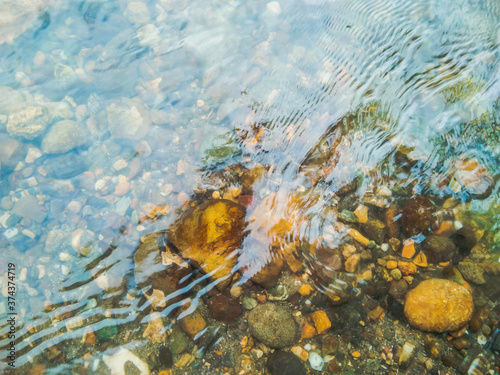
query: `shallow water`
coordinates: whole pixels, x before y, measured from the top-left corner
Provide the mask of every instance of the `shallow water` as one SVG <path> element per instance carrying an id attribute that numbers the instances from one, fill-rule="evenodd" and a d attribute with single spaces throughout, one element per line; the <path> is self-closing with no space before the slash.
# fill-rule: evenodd
<path id="1" fill-rule="evenodd" d="M 283 296 L 284 306 L 305 316 L 315 310 L 325 309 L 334 324 L 331 332 L 347 347 L 334 354 L 338 373 L 385 373 L 398 370 L 398 365 L 379 353 L 405 343 L 398 335 L 414 336 L 424 358 L 423 340 L 392 307 L 405 300 L 387 303 L 385 295 L 364 290 L 392 280 L 382 272 L 387 261 L 402 255 L 387 244 L 392 236 L 402 243 L 411 238 L 426 251 L 425 239 L 439 231 L 443 220 L 451 222 L 450 239 L 462 227 L 473 233 L 478 246 L 437 260 L 406 279 L 411 289 L 423 278 L 442 277 L 444 269 L 469 259 L 486 267 L 486 283 L 471 283 L 477 311 L 491 311 L 481 321 L 488 327 L 467 336 L 472 348 L 461 354 L 466 367 L 477 357 L 482 338 L 489 339 L 500 321 L 498 259 L 500 254 L 498 180 L 500 124 L 499 3 L 495 1 L 330 1 L 310 0 L 279 2 L 248 1 L 166 0 L 155 2 L 38 0 L 29 2 L 4 1 L 0 6 L 0 156 L 0 236 L 2 288 L 0 342 L 3 358 L 8 351 L 9 311 L 16 312 L 16 370 L 2 362 L 2 371 L 22 374 L 42 364 L 46 374 L 110 373 L 102 359 L 120 347 L 132 350 L 156 373 L 168 367 L 157 359 L 160 344 L 142 336 L 148 322 L 155 319 L 152 302 L 145 299 L 150 280 L 166 266 L 153 260 L 138 271 L 134 255 L 145 235 L 158 233 L 158 250 L 181 252 L 173 259 L 190 265 L 178 288 L 164 297 L 170 306 L 158 309 L 167 332 L 198 308 L 208 322 L 208 329 L 190 339 L 187 352 L 194 354 L 189 365 L 173 367 L 172 373 L 263 373 L 268 353 L 244 357 L 223 361 L 233 350 L 229 343 L 246 335 L 247 311 L 234 324 L 215 322 L 207 312 L 206 303 L 226 281 L 242 287 L 244 296 L 274 298 L 272 290 L 249 280 L 265 266 L 285 259 L 282 275 L 313 286 L 312 295 Z M 189 259 L 171 231 L 182 222 L 186 210 L 223 197 L 244 206 L 245 229 L 240 231 L 239 246 L 227 257 L 236 259 L 224 282 L 203 273 L 196 261 Z M 362 205 L 371 219 L 383 221 L 389 206 L 393 207 L 396 229 L 386 228 L 381 241 L 364 226 L 344 218 Z M 414 195 L 424 195 L 432 204 L 432 214 L 423 227 L 403 212 Z M 363 329 L 365 298 L 382 306 L 387 316 Z M 382 336 L 377 345 L 369 337 L 378 324 L 383 332 L 394 324 L 395 337 Z M 351 244 L 359 257 L 353 271 L 349 269 L 344 245 Z M 16 282 L 15 304 L 8 305 L 9 266 Z M 370 360 L 363 362 L 344 357 L 357 349 Z M 414 360 L 409 372 L 422 373 L 425 361 Z M 351 238 L 349 229 L 359 230 L 369 244 Z M 434 371 L 444 368 L 439 358 L 433 361 Z M 320 334 L 309 343 L 321 347 Z M 294 271 L 289 251 L 299 264 Z M 452 365 L 449 373 L 463 371 Z M 326 364 L 323 373 L 335 371 Z"/>

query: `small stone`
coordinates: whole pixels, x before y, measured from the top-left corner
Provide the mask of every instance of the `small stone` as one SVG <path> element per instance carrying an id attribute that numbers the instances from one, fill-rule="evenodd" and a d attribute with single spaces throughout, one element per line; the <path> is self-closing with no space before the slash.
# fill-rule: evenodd
<path id="1" fill-rule="evenodd" d="M 210 298 L 208 302 L 208 309 L 211 316 L 216 320 L 231 323 L 235 322 L 242 312 L 242 310 L 238 301 L 238 300 L 231 297 L 228 297 L 222 294 L 219 294 L 215 296 Z"/>
<path id="2" fill-rule="evenodd" d="M 173 358 L 172 353 L 169 349 L 169 348 L 163 345 L 161 345 L 159 349 L 159 356 L 158 356 L 162 365 L 168 369 L 170 369 L 173 365 Z"/>
<path id="3" fill-rule="evenodd" d="M 309 324 L 305 324 L 301 332 L 301 339 L 304 339 L 311 338 L 317 335 L 317 331 L 316 331 L 315 327 Z"/>
<path id="4" fill-rule="evenodd" d="M 165 341 L 167 336 L 165 330 L 161 317 L 160 313 L 155 312 L 150 315 L 150 319 L 145 330 L 143 334 L 143 338 L 147 338 L 153 343 L 161 343 Z"/>
<path id="5" fill-rule="evenodd" d="M 135 1 L 130 3 L 129 4 L 124 12 L 124 16 L 133 23 L 138 24 L 142 24 L 147 23 L 150 19 L 150 14 L 147 5 L 144 3 L 139 1 Z"/>
<path id="6" fill-rule="evenodd" d="M 118 182 L 116 186 L 115 187 L 114 194 L 118 196 L 122 196 L 128 193 L 130 189 L 130 183 L 127 178 L 127 177 L 123 175 L 119 175 L 118 178 Z"/>
<path id="7" fill-rule="evenodd" d="M 404 309 L 404 313 L 409 323 L 414 327 L 423 331 L 438 332 L 453 331 L 463 326 L 470 320 L 474 306 L 471 294 L 466 288 L 450 280 L 438 279 L 430 279 L 421 282 L 417 287 L 407 293 Z"/>
<path id="8" fill-rule="evenodd" d="M 402 257 L 410 259 L 415 255 L 416 251 L 414 245 L 414 241 L 410 239 L 404 243 L 401 255 Z"/>
<path id="9" fill-rule="evenodd" d="M 46 107 L 42 105 L 31 105 L 27 104 L 20 107 L 10 114 L 7 126 L 7 130 L 11 135 L 24 137 L 25 139 L 32 140 L 43 134 L 52 121 L 52 117 Z"/>
<path id="10" fill-rule="evenodd" d="M 275 1 L 271 2 L 269 2 L 266 6 L 268 10 L 277 15 L 279 15 L 281 12 L 281 8 L 279 2 Z"/>
<path id="11" fill-rule="evenodd" d="M 418 266 L 423 268 L 428 267 L 428 264 L 426 255 L 424 253 L 420 253 L 413 259 L 413 263 Z"/>
<path id="12" fill-rule="evenodd" d="M 47 212 L 41 210 L 38 200 L 36 197 L 29 195 L 25 195 L 15 202 L 12 210 L 12 214 L 18 215 L 22 217 L 30 219 L 40 223 L 44 221 L 47 215 Z"/>
<path id="13" fill-rule="evenodd" d="M 418 272 L 417 268 L 415 264 L 410 262 L 398 261 L 398 267 L 401 271 L 404 276 L 413 275 L 417 273 Z"/>
<path id="14" fill-rule="evenodd" d="M 397 261 L 392 260 L 388 260 L 386 264 L 386 268 L 390 270 L 394 269 L 396 268 L 398 264 Z"/>
<path id="15" fill-rule="evenodd" d="M 310 294 L 313 290 L 312 286 L 308 284 L 302 284 L 298 292 L 299 292 L 300 295 L 305 296 L 310 295 Z"/>
<path id="16" fill-rule="evenodd" d="M 358 351 L 353 351 L 351 354 L 353 358 L 357 359 L 361 357 L 361 353 Z"/>
<path id="17" fill-rule="evenodd" d="M 348 231 L 348 235 L 361 244 L 366 247 L 369 244 L 370 240 L 365 237 L 355 229 L 349 229 Z"/>
<path id="18" fill-rule="evenodd" d="M 328 317 L 326 313 L 322 310 L 317 310 L 311 314 L 311 317 L 315 325 L 318 334 L 323 334 L 327 332 L 331 327 L 331 322 Z"/>
<path id="19" fill-rule="evenodd" d="M 195 357 L 188 353 L 184 353 L 177 362 L 174 363 L 174 366 L 180 368 L 182 368 L 188 366 L 195 358 Z"/>
<path id="20" fill-rule="evenodd" d="M 375 321 L 382 317 L 384 313 L 384 309 L 380 306 L 377 306 L 377 307 L 369 311 L 367 315 L 368 319 L 372 320 L 370 321 Z"/>
<path id="21" fill-rule="evenodd" d="M 129 364 L 135 370 L 131 370 L 137 372 L 142 375 L 150 374 L 150 370 L 148 365 L 133 353 L 129 350 L 122 347 L 120 347 L 118 351 L 112 355 L 103 355 L 103 360 L 113 374 L 124 374 L 131 373 L 131 371 L 125 369 Z"/>
<path id="22" fill-rule="evenodd" d="M 336 337 L 332 336 L 326 336 L 323 341 L 322 346 L 322 353 L 326 355 L 330 355 L 334 353 L 338 350 L 340 344 L 338 339 Z"/>
<path id="23" fill-rule="evenodd" d="M 412 344 L 408 342 L 405 342 L 401 351 L 399 358 L 399 367 L 403 369 L 407 369 L 413 359 L 414 355 L 415 345 Z"/>
<path id="24" fill-rule="evenodd" d="M 123 159 L 119 159 L 113 164 L 113 168 L 117 171 L 119 171 L 127 167 L 128 165 L 127 161 Z"/>
<path id="25" fill-rule="evenodd" d="M 360 223 L 366 223 L 368 220 L 368 207 L 364 205 L 361 204 L 355 209 L 354 214 L 357 216 L 359 224 Z"/>
<path id="26" fill-rule="evenodd" d="M 239 298 L 243 292 L 243 290 L 241 286 L 234 286 L 230 289 L 230 293 L 233 298 Z"/>
<path id="27" fill-rule="evenodd" d="M 467 156 L 460 156 L 454 165 L 455 169 L 454 178 L 463 189 L 472 197 L 478 199 L 485 199 L 491 194 L 495 185 L 494 179 L 491 176 L 485 166 L 480 163 L 477 159 L 473 158 L 471 159 Z"/>
<path id="28" fill-rule="evenodd" d="M 198 311 L 194 311 L 194 312 L 184 317 L 181 321 L 181 327 L 185 333 L 193 337 L 202 330 L 206 327 L 206 322 L 202 315 Z"/>
<path id="29" fill-rule="evenodd" d="M 242 302 L 243 308 L 247 310 L 251 310 L 255 308 L 258 304 L 257 300 L 254 300 L 256 299 L 250 297 L 244 296 Z"/>
<path id="30" fill-rule="evenodd" d="M 384 240 L 386 233 L 386 225 L 379 220 L 374 219 L 372 220 L 368 220 L 366 223 L 362 224 L 363 231 L 364 231 L 368 238 L 372 239 L 374 241 L 378 244 L 382 244 Z"/>
<path id="31" fill-rule="evenodd" d="M 176 355 L 180 354 L 186 350 L 188 346 L 189 342 L 189 338 L 180 330 L 178 328 L 174 328 L 170 334 L 168 338 L 169 343 L 169 347 L 172 353 L 172 354 Z"/>
<path id="32" fill-rule="evenodd" d="M 342 210 L 340 214 L 339 215 L 339 219 L 346 223 L 355 223 L 359 222 L 358 216 L 353 212 L 348 210 Z"/>
<path id="33" fill-rule="evenodd" d="M 315 352 L 311 352 L 309 355 L 309 362 L 312 368 L 317 371 L 322 371 L 324 365 L 324 361 L 322 357 L 319 354 Z"/>
<path id="34" fill-rule="evenodd" d="M 354 254 L 347 259 L 345 263 L 345 268 L 346 272 L 354 273 L 357 271 L 361 258 L 360 254 Z"/>
<path id="35" fill-rule="evenodd" d="M 396 268 L 392 270 L 391 269 L 390 276 L 395 280 L 400 280 L 402 277 L 402 273 L 400 269 Z"/>
<path id="36" fill-rule="evenodd" d="M 456 248 L 452 240 L 446 237 L 439 236 L 435 235 L 428 235 L 424 242 L 422 246 L 427 258 L 431 263 L 435 263 L 446 262 L 451 260 L 455 254 Z"/>
<path id="37" fill-rule="evenodd" d="M 428 199 L 420 195 L 416 195 L 407 201 L 403 210 L 401 220 L 403 230 L 407 236 L 413 236 L 427 231 L 431 224 L 434 207 Z"/>

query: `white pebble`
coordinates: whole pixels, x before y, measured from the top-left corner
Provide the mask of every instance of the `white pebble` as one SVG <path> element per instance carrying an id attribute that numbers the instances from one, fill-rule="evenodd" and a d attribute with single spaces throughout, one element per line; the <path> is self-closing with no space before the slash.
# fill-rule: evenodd
<path id="1" fill-rule="evenodd" d="M 127 161 L 123 159 L 120 159 L 113 164 L 113 168 L 117 171 L 119 171 L 127 167 L 128 165 Z"/>
<path id="2" fill-rule="evenodd" d="M 38 148 L 34 147 L 30 147 L 25 158 L 25 162 L 29 164 L 33 163 L 36 160 L 42 156 L 42 153 Z"/>
<path id="3" fill-rule="evenodd" d="M 61 252 L 59 255 L 60 260 L 63 261 L 67 261 L 71 258 L 70 254 L 69 254 L 65 252 Z"/>
<path id="4" fill-rule="evenodd" d="M 281 9 L 280 4 L 276 1 L 272 1 L 274 2 L 269 2 L 267 5 L 267 9 L 273 13 L 277 15 L 278 15 L 281 13 Z"/>
<path id="5" fill-rule="evenodd" d="M 311 352 L 308 359 L 311 366 L 314 370 L 320 371 L 322 370 L 324 365 L 324 361 L 322 357 L 318 354 L 314 352 Z"/>
<path id="6" fill-rule="evenodd" d="M 389 249 L 389 244 L 385 243 L 384 242 L 381 246 L 382 251 L 387 252 Z"/>
<path id="7" fill-rule="evenodd" d="M 68 275 L 69 273 L 69 269 L 66 265 L 62 265 L 61 267 L 61 271 L 63 275 Z"/>
<path id="8" fill-rule="evenodd" d="M 38 268 L 39 272 L 38 279 L 41 279 L 46 273 L 45 266 L 43 265 L 37 265 L 36 267 Z"/>
<path id="9" fill-rule="evenodd" d="M 32 239 L 34 239 L 36 237 L 35 233 L 28 229 L 23 229 L 22 232 L 22 234 Z"/>

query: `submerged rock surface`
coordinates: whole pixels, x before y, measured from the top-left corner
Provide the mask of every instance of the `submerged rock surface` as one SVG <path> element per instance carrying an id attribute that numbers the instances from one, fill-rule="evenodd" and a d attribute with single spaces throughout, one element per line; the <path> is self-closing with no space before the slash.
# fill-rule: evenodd
<path id="1" fill-rule="evenodd" d="M 471 318 L 474 307 L 472 296 L 470 292 L 463 286 L 450 280 L 438 279 L 430 279 L 421 282 L 417 287 L 407 293 L 404 308 L 405 317 L 412 326 L 423 331 L 437 332 L 454 331 L 466 324 Z"/>

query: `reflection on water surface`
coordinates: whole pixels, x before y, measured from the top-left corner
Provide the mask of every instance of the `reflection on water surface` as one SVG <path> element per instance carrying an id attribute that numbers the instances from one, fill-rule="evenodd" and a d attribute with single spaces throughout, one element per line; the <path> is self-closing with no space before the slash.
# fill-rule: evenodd
<path id="1" fill-rule="evenodd" d="M 98 1 L 4 1 L 0 7 L 0 201 L 2 298 L 0 305 L 1 372 L 8 374 L 191 374 L 422 373 L 498 373 L 500 297 L 498 168 L 499 162 L 499 100 L 498 29 L 500 9 L 496 2 L 326 1 Z"/>

